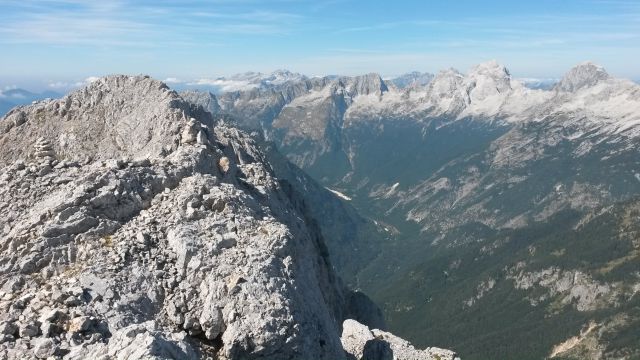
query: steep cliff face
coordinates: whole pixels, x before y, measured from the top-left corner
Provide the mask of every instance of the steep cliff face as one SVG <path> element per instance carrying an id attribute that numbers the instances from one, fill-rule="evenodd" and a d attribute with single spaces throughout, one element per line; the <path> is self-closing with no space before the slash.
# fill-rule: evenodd
<path id="1" fill-rule="evenodd" d="M 201 108 L 188 103 L 159 81 L 145 77 L 112 76 L 101 80 L 60 100 L 43 102 L 13 110 L 1 121 L 0 150 L 0 287 L 0 351 L 4 358 L 94 358 L 137 359 L 141 358 L 296 359 L 339 359 L 348 357 L 340 339 L 343 319 L 354 314 L 364 320 L 367 316 L 357 313 L 357 305 L 366 304 L 344 286 L 331 267 L 321 233 L 306 211 L 303 199 L 275 177 L 268 161 L 252 138 L 233 128 L 220 124 Z M 456 355 L 444 352 L 449 359 Z"/>

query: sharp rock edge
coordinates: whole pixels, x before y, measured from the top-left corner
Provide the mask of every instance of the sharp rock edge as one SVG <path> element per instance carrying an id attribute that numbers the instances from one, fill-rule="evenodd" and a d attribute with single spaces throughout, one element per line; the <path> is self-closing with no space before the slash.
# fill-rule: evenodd
<path id="1" fill-rule="evenodd" d="M 370 330 L 354 320 L 344 320 L 354 299 L 334 273 L 323 249 L 323 240 L 315 228 L 306 223 L 296 203 L 303 202 L 283 189 L 254 140 L 237 129 L 219 123 L 200 107 L 188 103 L 163 83 L 145 76 L 108 76 L 59 100 L 45 101 L 14 109 L 0 121 L 0 347 L 0 357 L 12 359 L 168 359 L 216 358 L 221 359 L 353 359 L 365 353 L 372 358 L 386 358 L 391 352 L 396 359 L 455 359 L 454 352 L 438 349 L 416 350 L 403 340 L 381 330 Z M 359 91 L 384 91 L 375 77 L 353 85 Z"/>

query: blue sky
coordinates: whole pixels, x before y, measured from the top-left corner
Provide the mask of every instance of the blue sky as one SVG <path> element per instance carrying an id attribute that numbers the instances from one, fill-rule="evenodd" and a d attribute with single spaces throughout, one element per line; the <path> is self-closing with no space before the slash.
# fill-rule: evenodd
<path id="1" fill-rule="evenodd" d="M 253 70 L 266 72 L 281 68 L 313 75 L 377 72 L 387 76 L 414 70 L 434 72 L 451 66 L 465 71 L 474 64 L 494 58 L 507 66 L 516 77 L 554 78 L 560 76 L 574 64 L 587 60 L 599 63 L 616 76 L 640 79 L 640 0 L 556 0 L 506 1 L 452 0 L 446 1 L 270 0 L 1 0 L 0 5 L 0 86 L 49 84 L 53 88 L 74 84 L 88 77 L 116 73 L 146 73 L 158 78 L 199 79 Z"/>

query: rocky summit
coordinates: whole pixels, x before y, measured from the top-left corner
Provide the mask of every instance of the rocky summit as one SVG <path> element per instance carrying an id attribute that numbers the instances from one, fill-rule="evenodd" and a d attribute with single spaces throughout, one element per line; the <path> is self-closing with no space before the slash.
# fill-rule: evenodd
<path id="1" fill-rule="evenodd" d="M 293 178 L 286 181 L 277 177 L 265 152 L 253 138 L 187 102 L 161 82 L 142 76 L 108 76 L 59 100 L 43 101 L 11 110 L 0 122 L 0 353 L 2 359 L 455 359 L 454 352 L 435 348 L 419 350 L 392 334 L 368 327 L 384 327 L 379 311 L 364 295 L 350 291 L 334 273 L 320 228 L 310 214 Z"/>

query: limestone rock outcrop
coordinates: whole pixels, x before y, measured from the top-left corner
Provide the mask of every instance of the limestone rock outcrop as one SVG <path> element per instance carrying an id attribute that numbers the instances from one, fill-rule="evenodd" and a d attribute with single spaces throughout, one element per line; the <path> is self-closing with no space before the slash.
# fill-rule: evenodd
<path id="1" fill-rule="evenodd" d="M 422 350 L 415 349 L 410 343 L 390 333 L 377 329 L 372 329 L 354 320 L 349 319 L 344 322 L 341 341 L 345 350 L 353 359 L 380 360 L 460 360 L 454 352 L 447 350 L 433 347 Z"/>
<path id="2" fill-rule="evenodd" d="M 570 69 L 567 73 L 559 82 L 555 87 L 555 90 L 559 91 L 572 92 L 586 87 L 593 86 L 599 82 L 610 78 L 610 75 L 605 70 L 605 69 L 591 62 L 584 62 Z"/>
<path id="3" fill-rule="evenodd" d="M 70 94 L 59 100 L 37 102 L 36 104 L 16 108 L 9 112 L 4 120 L 0 122 L 0 163 L 6 163 L 14 159 L 29 159 L 28 154 L 40 137 L 49 142 L 52 148 L 60 159 L 75 160 L 102 160 L 126 157 L 139 158 L 167 154 L 177 149 L 180 142 L 180 130 L 189 119 L 190 108 L 179 96 L 176 92 L 171 90 L 163 83 L 145 76 L 108 76 L 92 83 L 85 88 Z M 211 120 L 200 116 L 200 121 L 211 126 Z"/>
<path id="4" fill-rule="evenodd" d="M 172 359 L 342 359 L 347 357 L 341 342 L 342 321 L 350 314 L 351 294 L 333 271 L 320 232 L 310 222 L 296 193 L 284 189 L 255 140 L 238 130 L 216 122 L 211 116 L 186 102 L 162 83 L 146 77 L 111 76 L 63 98 L 16 109 L 0 121 L 0 343 L 0 358 L 18 359 Z"/>

